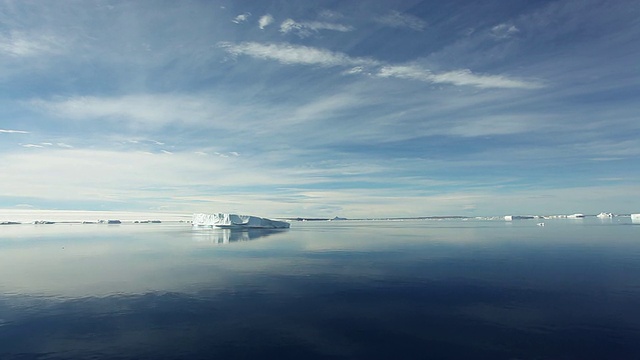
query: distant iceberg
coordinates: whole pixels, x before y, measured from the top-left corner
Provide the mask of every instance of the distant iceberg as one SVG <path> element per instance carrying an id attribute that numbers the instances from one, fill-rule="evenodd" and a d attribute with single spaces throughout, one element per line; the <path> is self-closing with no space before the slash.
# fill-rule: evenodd
<path id="1" fill-rule="evenodd" d="M 640 223 L 640 213 L 636 214 L 631 214 L 631 217 L 632 223 Z"/>
<path id="2" fill-rule="evenodd" d="M 202 228 L 239 228 L 280 229 L 289 228 L 290 224 L 287 222 L 268 219 L 255 216 L 220 213 L 211 214 L 195 213 L 192 218 L 192 226 Z"/>
<path id="3" fill-rule="evenodd" d="M 537 218 L 534 216 L 530 216 L 514 215 L 506 215 L 508 216 L 504 216 L 504 220 L 506 221 L 519 220 L 523 220 L 533 219 Z"/>

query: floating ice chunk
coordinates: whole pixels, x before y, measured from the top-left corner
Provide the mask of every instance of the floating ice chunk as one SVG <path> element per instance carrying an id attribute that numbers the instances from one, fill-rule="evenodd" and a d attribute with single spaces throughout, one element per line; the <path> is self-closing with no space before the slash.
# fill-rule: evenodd
<path id="1" fill-rule="evenodd" d="M 632 223 L 640 223 L 640 213 L 636 214 L 631 214 L 631 217 Z"/>

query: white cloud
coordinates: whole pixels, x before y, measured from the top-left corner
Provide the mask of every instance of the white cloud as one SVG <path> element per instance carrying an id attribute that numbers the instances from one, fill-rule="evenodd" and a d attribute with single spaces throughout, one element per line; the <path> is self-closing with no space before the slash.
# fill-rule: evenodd
<path id="1" fill-rule="evenodd" d="M 126 121 L 129 126 L 147 125 L 162 126 L 174 122 L 199 124 L 206 123 L 213 125 L 223 125 L 214 121 L 220 117 L 222 112 L 217 104 L 205 97 L 170 95 L 126 95 L 119 97 L 96 97 L 90 96 L 63 98 L 57 98 L 50 100 L 36 99 L 29 101 L 31 106 L 41 111 L 58 117 L 80 121 L 88 121 L 98 119 L 104 119 L 116 121 Z"/>
<path id="2" fill-rule="evenodd" d="M 237 44 L 227 42 L 223 42 L 218 45 L 223 48 L 229 53 L 235 56 L 241 55 L 245 55 L 257 58 L 273 60 L 286 64 L 295 64 L 329 66 L 377 65 L 377 61 L 365 58 L 354 58 L 342 53 L 336 52 L 310 47 L 288 44 L 264 44 L 253 42 L 248 42 Z"/>
<path id="3" fill-rule="evenodd" d="M 545 130 L 547 125 L 544 119 L 519 115 L 503 115 L 505 116 L 476 117 L 455 122 L 442 129 L 444 134 L 456 136 L 470 137 L 501 135 L 506 135 Z"/>
<path id="4" fill-rule="evenodd" d="M 285 64 L 295 64 L 329 66 L 354 66 L 343 73 L 347 74 L 364 73 L 363 65 L 375 67 L 381 66 L 376 75 L 380 77 L 391 77 L 422 81 L 437 84 L 448 84 L 460 86 L 472 86 L 480 88 L 511 88 L 534 89 L 542 86 L 535 82 L 513 79 L 500 75 L 489 75 L 475 74 L 467 69 L 462 69 L 438 73 L 434 73 L 417 65 L 385 65 L 373 59 L 351 57 L 343 53 L 329 51 L 324 49 L 288 44 L 265 44 L 250 42 L 237 44 L 225 42 L 218 45 L 234 56 L 243 55 L 264 59 L 275 60 Z"/>
<path id="5" fill-rule="evenodd" d="M 343 17 L 342 13 L 336 11 L 330 10 L 323 10 L 319 13 L 319 17 L 327 19 L 339 19 L 343 18 Z"/>
<path id="6" fill-rule="evenodd" d="M 463 86 L 473 86 L 481 88 L 513 88 L 532 89 L 539 88 L 541 84 L 519 80 L 511 79 L 507 77 L 499 75 L 481 75 L 475 74 L 467 69 L 463 69 L 439 73 L 434 73 L 418 66 L 410 65 L 400 65 L 398 66 L 385 66 L 380 69 L 377 75 L 380 77 L 391 77 L 435 83 L 448 84 Z"/>
<path id="7" fill-rule="evenodd" d="M 14 57 L 29 57 L 36 56 L 41 54 L 54 53 L 58 52 L 63 45 L 59 39 L 53 36 L 44 34 L 35 36 L 23 32 L 13 31 L 7 35 L 0 35 L 0 53 L 4 53 Z"/>
<path id="8" fill-rule="evenodd" d="M 362 66 L 357 66 L 350 69 L 344 71 L 343 74 L 351 75 L 355 74 L 359 74 L 363 73 L 364 69 Z"/>
<path id="9" fill-rule="evenodd" d="M 302 22 L 297 22 L 291 19 L 286 19 L 288 20 L 283 21 L 280 27 L 280 31 L 285 34 L 292 33 L 302 38 L 310 36 L 322 30 L 328 30 L 342 32 L 348 32 L 353 30 L 353 27 L 340 24 L 323 22 L 312 21 Z"/>
<path id="10" fill-rule="evenodd" d="M 509 24 L 501 24 L 494 26 L 491 30 L 491 34 L 495 37 L 501 39 L 508 38 L 514 35 L 519 32 L 519 30 L 515 25 Z"/>
<path id="11" fill-rule="evenodd" d="M 1 129 L 0 128 L 0 133 L 15 134 L 27 134 L 30 132 L 19 130 Z"/>
<path id="12" fill-rule="evenodd" d="M 22 146 L 26 148 L 43 148 L 43 146 L 42 145 L 32 144 L 23 144 Z"/>
<path id="13" fill-rule="evenodd" d="M 274 19 L 271 14 L 266 14 L 261 17 L 258 22 L 260 30 L 261 29 L 263 29 L 273 23 Z"/>
<path id="14" fill-rule="evenodd" d="M 408 14 L 401 13 L 397 11 L 392 11 L 386 15 L 376 18 L 376 21 L 384 25 L 397 28 L 407 28 L 418 31 L 422 31 L 428 25 L 425 21 L 415 16 Z"/>
<path id="15" fill-rule="evenodd" d="M 249 185 L 266 185 L 287 181 L 297 181 L 248 158 L 243 161 L 243 168 L 237 168 L 237 157 L 227 158 L 194 157 L 191 152 L 176 152 L 167 157 L 171 153 L 167 151 L 155 154 L 147 154 L 139 152 L 98 150 L 77 148 L 71 149 L 50 148 L 33 152 L 4 153 L 0 155 L 3 165 L 3 170 L 0 174 L 0 181 L 3 185 L 0 191 L 0 196 L 22 196 L 48 199 L 84 201 L 88 198 L 121 201 L 133 200 L 143 202 L 155 196 L 167 197 L 198 193 L 197 187 L 205 186 L 209 189 L 212 185 L 211 179 L 215 179 L 216 186 L 232 188 Z M 28 144 L 24 147 L 42 148 L 42 145 Z M 154 188 L 167 189 L 169 190 L 154 190 Z M 184 193 L 179 189 L 186 189 Z"/>
<path id="16" fill-rule="evenodd" d="M 251 15 L 252 14 L 248 12 L 238 15 L 231 21 L 237 24 L 239 24 L 247 21 Z"/>
<path id="17" fill-rule="evenodd" d="M 573 147 L 576 151 L 589 154 L 598 155 L 600 159 L 605 158 L 634 158 L 640 156 L 640 139 L 633 139 L 631 140 L 620 140 L 616 141 L 610 140 L 603 140 L 574 144 Z"/>

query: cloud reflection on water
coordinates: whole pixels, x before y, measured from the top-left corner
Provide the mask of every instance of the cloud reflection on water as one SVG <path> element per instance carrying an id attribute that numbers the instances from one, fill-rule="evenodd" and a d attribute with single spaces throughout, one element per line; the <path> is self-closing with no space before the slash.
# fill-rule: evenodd
<path id="1" fill-rule="evenodd" d="M 288 231 L 192 230 L 190 226 L 156 225 L 18 227 L 0 243 L 0 358 L 21 354 L 28 358 L 47 353 L 48 358 L 201 358 L 219 357 L 373 358 L 419 358 L 428 346 L 429 354 L 437 358 L 590 358 L 640 353 L 637 340 L 640 318 L 635 301 L 639 287 L 637 227 L 591 221 L 571 222 L 551 221 L 543 228 L 526 221 L 507 225 L 503 222 L 442 221 L 438 222 L 349 222 L 298 224 Z"/>

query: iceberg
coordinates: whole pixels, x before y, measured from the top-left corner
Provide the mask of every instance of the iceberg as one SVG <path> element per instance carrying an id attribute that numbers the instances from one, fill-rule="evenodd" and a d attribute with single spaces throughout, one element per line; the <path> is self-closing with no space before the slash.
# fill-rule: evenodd
<path id="1" fill-rule="evenodd" d="M 631 217 L 632 223 L 637 224 L 635 223 L 640 223 L 640 213 L 636 214 L 631 214 Z"/>
<path id="2" fill-rule="evenodd" d="M 239 228 L 280 229 L 289 228 L 290 224 L 287 222 L 268 219 L 255 216 L 224 213 L 205 214 L 201 213 L 194 213 L 192 219 L 192 226 L 200 228 Z"/>

